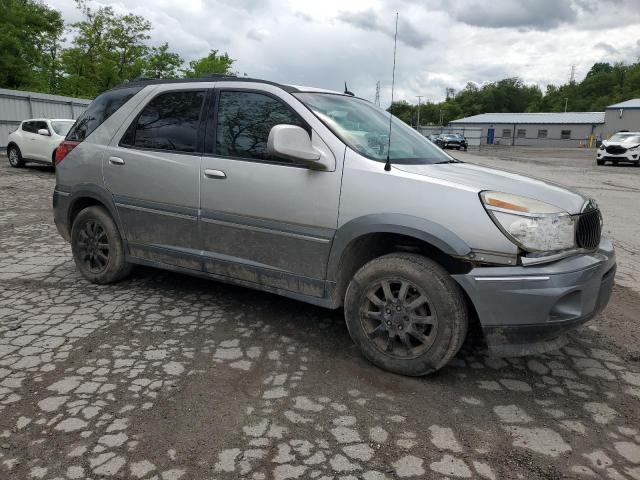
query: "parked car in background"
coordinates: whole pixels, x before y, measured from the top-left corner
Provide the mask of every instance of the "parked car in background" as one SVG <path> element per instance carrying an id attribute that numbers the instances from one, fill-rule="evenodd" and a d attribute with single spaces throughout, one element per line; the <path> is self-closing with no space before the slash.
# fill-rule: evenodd
<path id="1" fill-rule="evenodd" d="M 459 150 L 463 149 L 466 151 L 468 147 L 467 141 L 463 135 L 457 134 L 440 134 L 436 140 L 437 145 L 444 149 L 450 148 L 454 148 Z"/>
<path id="2" fill-rule="evenodd" d="M 408 375 L 424 375 L 442 368 L 460 350 L 470 325 L 480 324 L 491 353 L 508 356 L 540 353 L 564 345 L 564 333 L 594 317 L 608 302 L 617 265 L 611 241 L 601 235 L 602 221 L 597 204 L 583 195 L 543 181 L 456 160 L 405 123 L 363 99 L 333 91 L 225 76 L 191 80 L 131 82 L 102 94 L 83 113 L 56 152 L 56 185 L 53 195 L 54 220 L 61 235 L 70 243 L 77 269 L 89 281 L 100 284 L 116 282 L 130 273 L 134 263 L 202 276 L 278 294 L 332 309 L 343 307 L 349 333 L 366 358 L 384 369 Z"/>
<path id="3" fill-rule="evenodd" d="M 430 134 L 426 136 L 427 139 L 436 145 L 437 139 L 439 136 L 439 134 Z"/>
<path id="4" fill-rule="evenodd" d="M 68 119 L 29 119 L 23 121 L 17 129 L 8 135 L 7 153 L 10 165 L 14 167 L 22 167 L 26 162 L 31 162 L 55 166 L 54 158 L 56 150 L 76 120 Z"/>
<path id="5" fill-rule="evenodd" d="M 631 163 L 636 167 L 640 166 L 640 132 L 619 132 L 601 143 L 597 151 L 597 165 L 603 165 L 608 161 L 615 165 L 621 162 L 627 163 Z"/>

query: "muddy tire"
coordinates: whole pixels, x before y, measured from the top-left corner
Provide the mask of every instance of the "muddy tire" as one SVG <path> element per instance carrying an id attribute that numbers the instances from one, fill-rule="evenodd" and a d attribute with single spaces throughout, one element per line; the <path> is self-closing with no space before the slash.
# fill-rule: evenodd
<path id="1" fill-rule="evenodd" d="M 440 265 L 421 255 L 405 253 L 398 253 L 383 256 L 368 262 L 354 276 L 347 289 L 344 306 L 346 323 L 351 336 L 366 358 L 377 366 L 392 372 L 410 376 L 420 376 L 434 372 L 448 363 L 459 350 L 466 336 L 468 325 L 468 313 L 466 303 L 460 287 Z"/>
<path id="2" fill-rule="evenodd" d="M 133 266 L 126 261 L 122 239 L 115 223 L 111 216 L 105 208 L 97 206 L 91 206 L 81 211 L 74 221 L 71 234 L 71 243 L 74 260 L 77 267 L 81 274 L 92 283 L 103 284 L 116 282 L 128 276 Z"/>

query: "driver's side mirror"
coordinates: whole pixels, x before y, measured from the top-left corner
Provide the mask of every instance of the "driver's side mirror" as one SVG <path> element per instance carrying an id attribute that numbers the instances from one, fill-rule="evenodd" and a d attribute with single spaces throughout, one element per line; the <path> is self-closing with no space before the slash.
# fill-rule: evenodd
<path id="1" fill-rule="evenodd" d="M 50 136 L 50 132 L 46 129 L 40 129 L 36 132 L 40 135 L 46 136 Z"/>
<path id="2" fill-rule="evenodd" d="M 275 125 L 270 131 L 267 144 L 267 152 L 271 155 L 301 163 L 311 168 L 318 169 L 324 169 L 324 166 L 320 162 L 321 154 L 317 149 L 313 147 L 311 139 L 308 132 L 299 126 L 282 124 L 280 125 Z"/>

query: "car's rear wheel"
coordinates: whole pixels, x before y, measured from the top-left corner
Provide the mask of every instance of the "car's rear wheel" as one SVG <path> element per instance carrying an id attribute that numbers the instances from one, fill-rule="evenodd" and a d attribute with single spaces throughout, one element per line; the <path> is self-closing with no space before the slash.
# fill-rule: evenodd
<path id="1" fill-rule="evenodd" d="M 345 318 L 350 335 L 367 359 L 381 368 L 404 375 L 417 376 L 429 374 L 441 368 L 450 361 L 460 348 L 465 338 L 468 326 L 468 315 L 465 301 L 460 288 L 444 269 L 430 259 L 417 254 L 399 253 L 386 255 L 370 261 L 357 272 L 348 287 L 345 298 Z"/>
<path id="2" fill-rule="evenodd" d="M 24 166 L 24 161 L 21 154 L 20 149 L 15 145 L 11 145 L 8 149 L 7 153 L 9 162 L 12 167 L 16 168 L 20 168 Z"/>
<path id="3" fill-rule="evenodd" d="M 106 209 L 98 206 L 92 206 L 80 211 L 73 223 L 71 235 L 71 241 L 74 260 L 79 271 L 86 279 L 94 283 L 102 284 L 116 282 L 127 276 L 131 271 L 132 265 L 126 262 L 123 243 L 116 224 Z"/>

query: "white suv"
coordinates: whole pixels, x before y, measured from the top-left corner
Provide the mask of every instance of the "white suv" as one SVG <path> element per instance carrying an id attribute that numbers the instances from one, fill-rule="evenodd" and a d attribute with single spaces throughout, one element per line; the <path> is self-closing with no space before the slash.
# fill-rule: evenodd
<path id="1" fill-rule="evenodd" d="M 602 142 L 597 152 L 597 165 L 603 165 L 608 161 L 613 163 L 614 165 L 620 162 L 627 162 L 632 163 L 636 167 L 640 166 L 640 132 L 620 132 L 615 134 L 610 138 Z"/>
<path id="2" fill-rule="evenodd" d="M 74 123 L 73 119 L 29 119 L 23 121 L 15 131 L 9 134 L 7 148 L 7 153 L 10 165 L 17 168 L 23 166 L 27 161 L 55 166 L 54 159 L 56 150 Z"/>

